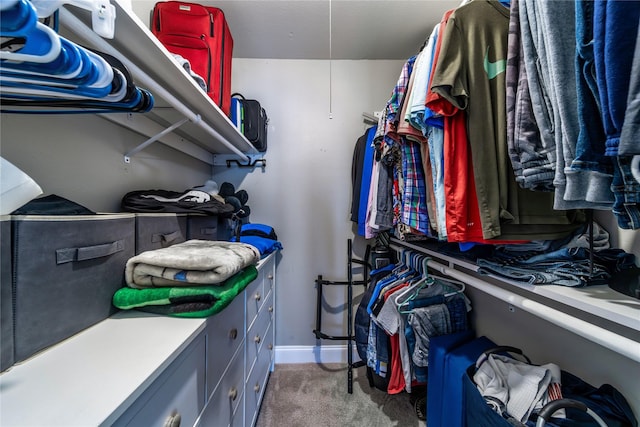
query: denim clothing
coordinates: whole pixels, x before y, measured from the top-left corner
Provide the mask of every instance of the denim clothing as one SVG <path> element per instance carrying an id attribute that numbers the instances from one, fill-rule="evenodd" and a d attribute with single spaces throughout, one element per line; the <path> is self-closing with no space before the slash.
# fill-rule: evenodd
<path id="1" fill-rule="evenodd" d="M 606 155 L 613 156 L 618 155 L 618 144 L 627 105 L 633 58 L 632 53 L 635 49 L 635 44 L 638 32 L 638 24 L 640 17 L 640 3 L 633 1 L 616 1 L 608 0 L 594 2 L 594 53 L 597 81 L 600 97 L 601 110 L 606 138 Z"/>
<path id="2" fill-rule="evenodd" d="M 603 208 L 609 206 L 613 203 L 613 194 L 610 189 L 610 185 L 613 178 L 613 164 L 611 158 L 605 157 L 605 133 L 600 110 L 599 88 L 596 79 L 596 68 L 594 56 L 594 36 L 593 32 L 594 16 L 594 1 L 577 0 L 575 4 L 576 8 L 576 74 L 578 103 L 577 101 L 580 127 L 575 150 L 575 157 L 569 166 L 567 182 L 568 188 L 565 197 L 573 199 L 584 198 L 590 202 L 598 204 Z"/>
<path id="3" fill-rule="evenodd" d="M 372 321 L 369 328 L 369 338 L 367 350 L 367 366 L 373 369 L 376 374 L 386 378 L 386 376 L 390 360 L 390 349 L 389 336 Z"/>
<path id="4" fill-rule="evenodd" d="M 517 182 L 521 187 L 541 191 L 554 191 L 553 182 L 556 150 L 546 150 L 543 144 L 533 110 L 529 89 L 529 85 L 520 35 L 520 25 L 519 2 L 514 2 L 510 10 L 509 31 L 506 74 L 507 122 L 507 143 L 509 150 L 509 156 Z"/>
<path id="5" fill-rule="evenodd" d="M 401 312 L 402 323 L 403 327 L 400 331 L 403 335 L 400 346 L 405 345 L 407 359 L 403 359 L 403 367 L 409 371 L 405 373 L 405 381 L 407 385 L 414 380 L 420 383 L 425 383 L 427 379 L 427 370 L 426 366 L 419 366 L 412 362 L 412 355 L 414 354 L 416 345 L 416 336 L 409 320 L 409 317 L 414 310 L 420 307 L 424 307 L 438 304 L 442 304 L 444 300 L 442 295 L 434 295 L 428 287 L 423 290 L 426 294 L 432 296 L 425 296 L 409 301 L 409 306 L 406 308 L 411 312 Z"/>
<path id="6" fill-rule="evenodd" d="M 625 229 L 631 229 L 635 230 L 640 229 L 640 183 L 634 177 L 631 171 L 631 162 L 634 156 L 616 156 L 614 159 L 614 173 L 613 182 L 611 186 L 615 197 L 613 208 L 619 227 Z"/>
<path id="7" fill-rule="evenodd" d="M 513 266 L 527 270 L 532 269 L 537 269 L 540 267 L 539 263 L 568 262 L 579 262 L 577 263 L 589 262 L 589 251 L 586 247 L 576 246 L 563 246 L 557 249 L 548 250 L 544 252 L 534 252 L 528 253 L 510 252 L 502 250 L 496 250 L 493 255 L 482 260 L 501 266 Z M 603 270 L 610 275 L 612 275 L 622 270 L 634 267 L 636 262 L 636 258 L 634 254 L 628 253 L 621 249 L 609 248 L 593 251 L 593 261 L 599 269 Z M 587 284 L 596 284 L 590 282 Z"/>
<path id="8" fill-rule="evenodd" d="M 604 268 L 594 263 L 592 270 L 588 259 L 580 260 L 548 261 L 540 262 L 534 265 L 524 264 L 506 265 L 482 259 L 478 259 L 477 264 L 479 267 L 478 272 L 482 274 L 494 274 L 515 281 L 533 285 L 546 285 L 550 284 L 573 287 L 581 287 L 589 285 L 593 285 L 606 284 L 606 282 L 611 276 Z"/>
<path id="9" fill-rule="evenodd" d="M 412 327 L 406 318 L 408 316 L 405 316 L 404 329 L 404 333 L 407 345 L 409 356 L 413 355 L 415 348 L 416 342 L 416 338 Z M 428 372 L 427 367 L 423 367 L 415 365 L 412 361 L 410 361 L 412 368 L 412 376 L 414 380 L 420 383 L 426 383 L 427 377 Z"/>
<path id="10" fill-rule="evenodd" d="M 594 46 L 597 80 L 601 104 L 601 109 L 606 137 L 606 156 L 618 156 L 618 147 L 626 111 L 630 85 L 633 57 L 628 53 L 635 51 L 635 44 L 638 34 L 638 24 L 640 17 L 640 2 L 603 1 L 595 2 L 594 17 Z M 633 178 L 630 168 L 631 157 L 624 156 L 614 159 L 614 174 L 611 189 L 615 196 L 613 211 L 617 218 L 619 227 L 627 229 L 640 229 L 640 184 Z"/>
<path id="11" fill-rule="evenodd" d="M 549 159 L 555 172 L 553 183 L 555 190 L 554 209 L 561 210 L 589 207 L 582 201 L 568 200 L 565 196 L 568 178 L 565 174 L 565 167 L 568 167 L 573 159 L 574 146 L 578 133 L 578 121 L 576 105 L 577 97 L 575 79 L 575 39 L 574 4 L 570 2 L 543 2 L 532 0 L 520 0 L 520 23 L 522 47 L 532 106 L 536 122 L 540 131 L 540 137 L 546 153 L 556 152 L 555 161 Z"/>
<path id="12" fill-rule="evenodd" d="M 419 308 L 413 309 L 406 319 L 413 329 L 416 340 L 414 350 L 412 354 L 412 360 L 415 365 L 420 367 L 424 367 L 428 366 L 429 341 L 431 337 L 451 333 L 451 326 L 448 308 L 445 304 L 437 304 Z"/>
<path id="13" fill-rule="evenodd" d="M 640 154 L 640 120 L 640 30 L 637 36 L 631 71 L 631 77 L 627 102 L 627 107 L 620 137 L 620 143 L 618 149 L 618 155 L 636 155 Z"/>
<path id="14" fill-rule="evenodd" d="M 438 240 L 447 241 L 446 220 L 446 203 L 444 181 L 444 133 L 443 129 L 429 126 L 427 129 L 427 141 L 432 169 L 433 185 L 433 191 L 435 195 L 436 202 L 437 236 Z"/>
<path id="15" fill-rule="evenodd" d="M 451 332 L 449 333 L 454 333 L 466 331 L 469 329 L 469 325 L 467 313 L 467 305 L 464 298 L 454 297 L 446 300 L 445 304 L 448 308 L 451 326 Z"/>
<path id="16" fill-rule="evenodd" d="M 506 263 L 514 261 L 518 261 L 525 260 L 535 255 L 550 253 L 563 248 L 571 248 L 578 247 L 589 248 L 589 224 L 584 224 L 573 233 L 563 239 L 549 240 L 537 240 L 519 244 L 500 245 L 496 247 L 492 257 Z M 593 251 L 599 251 L 610 248 L 609 237 L 609 233 L 597 223 L 593 222 Z"/>
<path id="17" fill-rule="evenodd" d="M 633 253 L 628 253 L 621 249 L 609 248 L 611 249 L 602 250 L 594 253 L 594 261 L 605 268 L 612 275 L 616 273 L 636 266 L 636 257 Z M 584 256 L 588 256 L 588 252 L 582 248 Z"/>

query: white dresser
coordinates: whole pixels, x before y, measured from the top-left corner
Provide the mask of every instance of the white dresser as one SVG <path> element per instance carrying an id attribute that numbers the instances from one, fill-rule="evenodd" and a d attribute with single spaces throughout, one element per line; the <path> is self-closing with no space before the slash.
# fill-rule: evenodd
<path id="1" fill-rule="evenodd" d="M 15 366 L 0 376 L 0 423 L 3 427 L 18 426 L 146 426 L 173 427 L 198 426 L 217 427 L 254 425 L 266 384 L 274 363 L 275 313 L 275 284 L 276 252 L 261 261 L 258 266 L 259 276 L 220 313 L 206 319 L 187 319 L 158 316 L 136 311 L 123 311 Z"/>

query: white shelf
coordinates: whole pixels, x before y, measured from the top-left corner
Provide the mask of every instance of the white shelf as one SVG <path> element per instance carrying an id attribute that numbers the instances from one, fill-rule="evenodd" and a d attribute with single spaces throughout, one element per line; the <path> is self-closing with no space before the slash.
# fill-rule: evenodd
<path id="1" fill-rule="evenodd" d="M 144 135 L 140 142 L 158 135 L 150 131 L 149 120 L 164 129 L 186 118 L 191 119 L 172 132 L 173 136 L 157 140 L 213 165 L 213 155 L 218 154 L 234 155 L 244 161 L 248 160 L 247 154 L 257 154 L 257 151 L 213 101 L 207 96 L 150 31 L 147 26 L 131 11 L 124 7 L 117 1 L 113 1 L 116 8 L 115 35 L 113 39 L 104 39 L 91 31 L 91 17 L 89 12 L 72 6 L 65 6 L 60 9 L 60 33 L 74 42 L 114 56 L 124 63 L 137 85 L 150 91 L 154 97 L 154 108 L 148 113 L 116 114 L 105 114 L 101 116 Z"/>
<path id="2" fill-rule="evenodd" d="M 599 285 L 575 288 L 557 285 L 530 285 L 508 280 L 494 275 L 483 275 L 477 272 L 479 268 L 476 264 L 439 253 L 436 249 L 437 245 L 432 243 L 426 245 L 404 242 L 394 238 L 392 244 L 424 253 L 444 262 L 449 267 L 453 269 L 472 273 L 474 277 L 480 280 L 491 278 L 493 283 L 500 283 L 503 289 L 512 290 L 531 297 L 537 296 L 549 299 L 562 304 L 573 311 L 581 312 L 584 319 L 595 317 L 607 323 L 612 323 L 631 330 L 629 336 L 633 336 L 640 332 L 640 300 L 625 295 L 615 291 L 606 285 Z"/>

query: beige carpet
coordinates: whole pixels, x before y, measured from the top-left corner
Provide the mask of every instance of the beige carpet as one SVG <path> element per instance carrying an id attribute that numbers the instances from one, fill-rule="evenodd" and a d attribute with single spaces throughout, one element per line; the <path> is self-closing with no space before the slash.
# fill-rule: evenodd
<path id="1" fill-rule="evenodd" d="M 269 380 L 257 422 L 256 427 L 395 427 L 425 427 L 425 422 L 418 419 L 409 395 L 405 393 L 390 395 L 369 385 L 365 367 L 354 369 L 353 394 L 347 393 L 347 368 L 345 364 L 289 364 L 277 365 Z"/>

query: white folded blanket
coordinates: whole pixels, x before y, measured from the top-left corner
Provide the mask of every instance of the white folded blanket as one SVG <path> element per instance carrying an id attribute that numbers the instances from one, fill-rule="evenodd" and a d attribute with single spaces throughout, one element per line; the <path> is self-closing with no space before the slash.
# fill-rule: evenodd
<path id="1" fill-rule="evenodd" d="M 257 263 L 260 259 L 260 251 L 252 245 L 237 242 L 198 240 L 190 240 L 164 248 L 147 251 L 128 259 L 125 270 L 125 278 L 128 286 L 134 288 L 141 288 L 175 286 L 209 285 L 221 283 L 246 267 Z"/>

